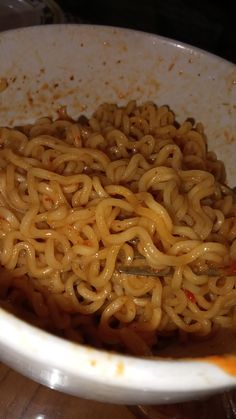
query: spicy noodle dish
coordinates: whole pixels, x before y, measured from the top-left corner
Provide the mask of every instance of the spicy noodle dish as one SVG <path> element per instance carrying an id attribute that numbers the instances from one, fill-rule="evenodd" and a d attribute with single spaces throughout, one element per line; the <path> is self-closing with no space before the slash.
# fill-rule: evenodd
<path id="1" fill-rule="evenodd" d="M 0 187 L 0 203 L 1 267 L 0 291 L 1 305 L 7 309 L 42 328 L 75 341 L 131 354 L 145 356 L 157 353 L 160 339 L 174 336 L 183 339 L 211 336 L 221 329 L 236 327 L 236 203 L 234 191 L 227 186 L 224 165 L 208 147 L 202 124 L 188 119 L 181 125 L 176 122 L 174 114 L 168 107 L 147 103 L 139 106 L 132 100 L 124 108 L 113 104 L 102 104 L 89 119 L 81 115 L 77 121 L 71 119 L 63 107 L 55 121 L 45 116 L 32 125 L 0 129 L 0 162 L 1 166 Z"/>

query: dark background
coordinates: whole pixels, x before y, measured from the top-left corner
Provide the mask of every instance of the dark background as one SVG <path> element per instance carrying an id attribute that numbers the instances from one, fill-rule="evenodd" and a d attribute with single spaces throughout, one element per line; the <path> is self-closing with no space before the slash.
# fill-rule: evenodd
<path id="1" fill-rule="evenodd" d="M 74 20 L 86 23 L 92 23 L 125 27 L 142 30 L 162 35 L 197 46 L 212 52 L 232 61 L 236 62 L 236 0 L 231 1 L 227 0 L 200 0 L 196 1 L 192 0 L 104 0 L 97 1 L 80 0 L 57 0 L 62 9 Z"/>

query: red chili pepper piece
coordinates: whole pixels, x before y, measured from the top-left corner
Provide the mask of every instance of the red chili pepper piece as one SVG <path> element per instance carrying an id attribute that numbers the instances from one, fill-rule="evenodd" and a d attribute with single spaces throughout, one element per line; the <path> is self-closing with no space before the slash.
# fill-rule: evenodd
<path id="1" fill-rule="evenodd" d="M 196 299 L 193 293 L 190 291 L 186 289 L 184 289 L 184 292 L 189 301 L 192 301 L 190 302 L 195 303 L 196 301 Z"/>
<path id="2" fill-rule="evenodd" d="M 228 274 L 229 275 L 236 275 L 236 262 L 232 262 L 229 267 L 227 267 L 225 271 L 226 275 Z"/>

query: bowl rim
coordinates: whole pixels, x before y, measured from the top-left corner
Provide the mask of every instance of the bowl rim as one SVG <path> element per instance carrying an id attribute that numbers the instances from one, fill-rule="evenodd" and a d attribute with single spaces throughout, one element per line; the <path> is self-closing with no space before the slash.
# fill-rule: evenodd
<path id="1" fill-rule="evenodd" d="M 57 386 L 55 375 L 59 374 L 59 383 L 61 375 L 85 378 L 98 383 L 108 384 L 115 387 L 130 388 L 138 390 L 167 392 L 176 391 L 176 379 L 182 378 L 178 384 L 178 392 L 188 393 L 193 391 L 214 390 L 236 386 L 236 375 L 232 375 L 218 365 L 217 360 L 214 364 L 214 357 L 171 359 L 173 358 L 143 358 L 94 348 L 87 345 L 76 343 L 54 335 L 22 320 L 0 307 L 0 344 L 9 350 L 11 348 L 14 354 L 27 360 L 29 364 L 37 361 L 46 372 L 49 367 L 53 377 L 48 377 L 47 382 L 52 387 Z M 141 374 L 141 380 L 137 380 L 137 374 Z M 66 364 L 60 361 L 65 359 L 69 360 Z M 13 368 L 18 369 L 18 364 Z M 227 361 L 227 357 L 221 357 Z M 27 374 L 27 370 L 23 370 Z"/>
<path id="2" fill-rule="evenodd" d="M 36 31 L 48 31 L 46 30 L 53 31 L 62 28 L 64 31 L 68 28 L 85 28 L 89 30 L 99 30 L 124 32 L 132 34 L 139 34 L 144 36 L 158 39 L 159 42 L 166 43 L 172 46 L 197 53 L 203 55 L 210 57 L 217 62 L 221 62 L 236 68 L 236 64 L 231 61 L 212 52 L 208 51 L 204 49 L 190 44 L 183 41 L 179 41 L 173 38 L 171 38 L 151 32 L 147 32 L 143 30 L 137 30 L 132 28 L 128 28 L 119 26 L 99 24 L 79 23 L 57 23 L 53 24 L 35 25 L 25 27 L 21 27 L 12 29 L 8 29 L 0 32 L 0 39 L 5 36 L 7 36 L 12 33 Z"/>

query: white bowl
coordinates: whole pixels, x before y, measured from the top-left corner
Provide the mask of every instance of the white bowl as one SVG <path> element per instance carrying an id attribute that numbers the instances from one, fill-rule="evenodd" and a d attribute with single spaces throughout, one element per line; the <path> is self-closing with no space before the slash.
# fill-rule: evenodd
<path id="1" fill-rule="evenodd" d="M 226 163 L 230 185 L 236 185 L 234 134 L 236 136 L 236 70 L 234 65 L 212 55 L 188 46 L 153 35 L 122 29 L 81 25 L 61 25 L 29 28 L 0 33 L 0 78 L 8 78 L 8 88 L 0 94 L 0 126 L 31 122 L 41 115 L 55 115 L 59 105 L 67 105 L 70 115 L 75 116 L 82 112 L 89 114 L 103 101 L 126 103 L 130 98 L 140 101 L 152 100 L 160 104 L 168 104 L 176 113 L 177 119 L 182 120 L 193 116 L 204 123 L 209 140 L 209 148 L 217 152 Z M 0 309 L 0 356 L 1 360 L 25 375 L 49 386 L 71 394 L 103 401 L 128 404 L 173 402 L 195 398 L 236 386 L 236 358 L 220 357 L 176 360 L 166 359 L 144 359 L 119 355 L 93 349 L 63 340 L 31 326 Z"/>

